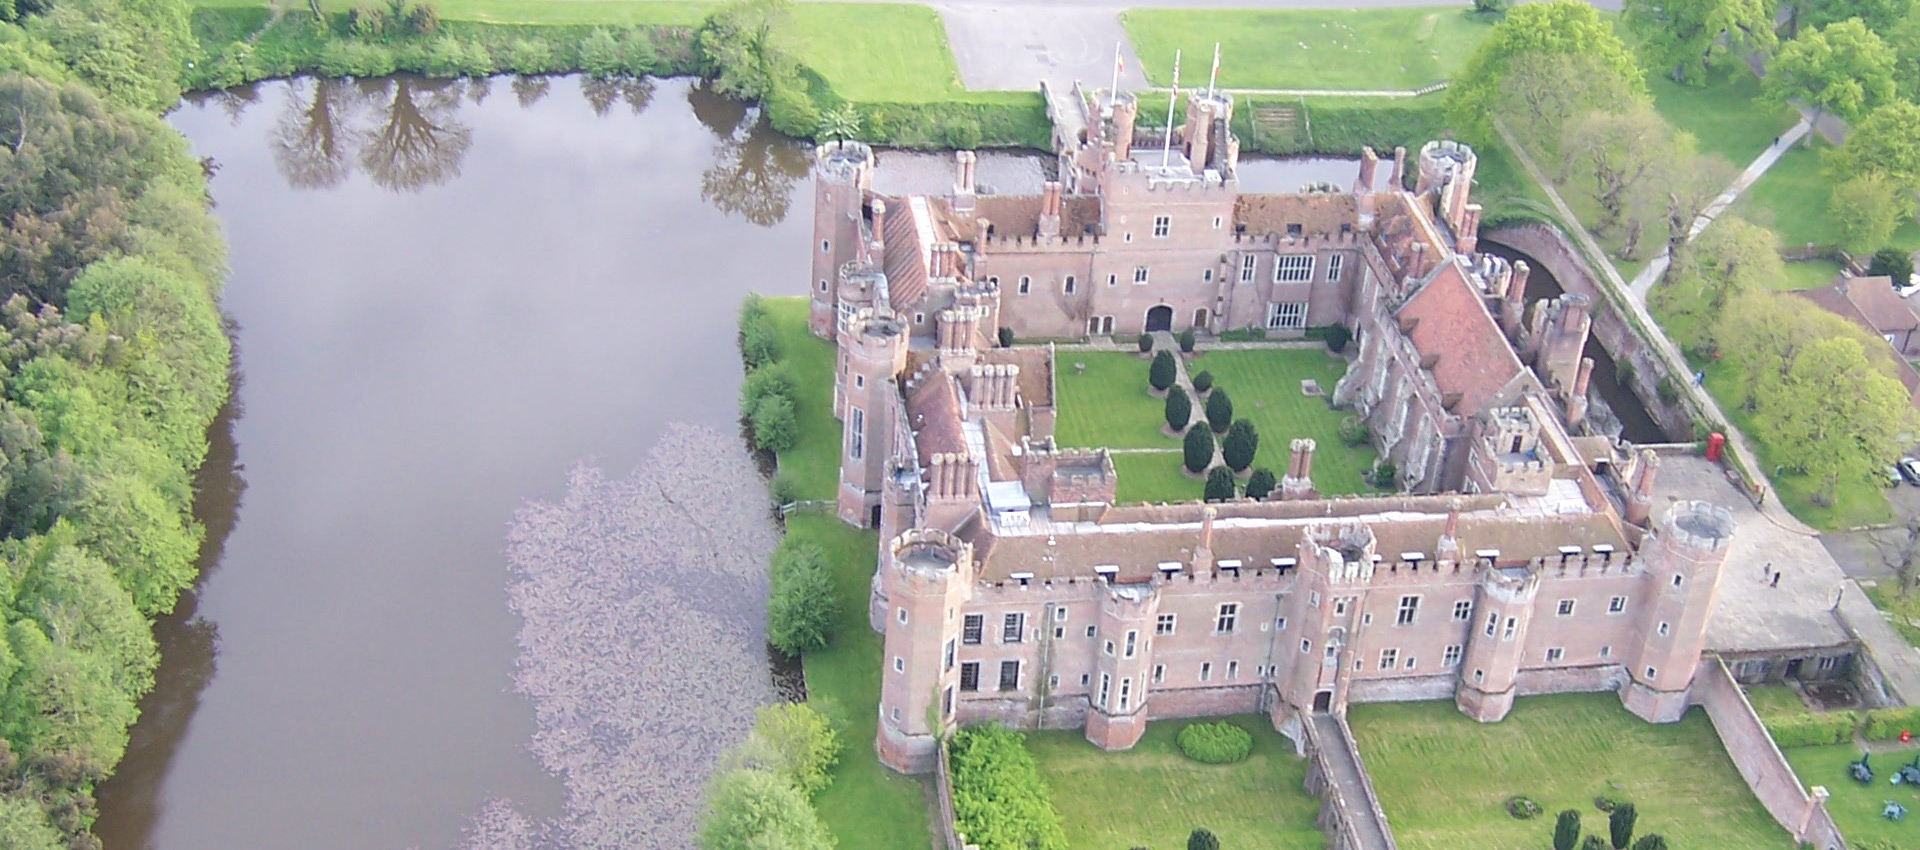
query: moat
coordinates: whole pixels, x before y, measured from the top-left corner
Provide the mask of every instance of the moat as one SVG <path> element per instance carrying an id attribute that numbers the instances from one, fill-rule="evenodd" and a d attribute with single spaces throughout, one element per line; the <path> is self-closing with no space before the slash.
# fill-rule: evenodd
<path id="1" fill-rule="evenodd" d="M 484 800 L 507 797 L 534 818 L 559 814 L 563 790 L 527 749 L 536 727 L 534 707 L 512 687 L 519 618 L 507 608 L 507 525 L 525 499 L 554 501 L 566 493 L 569 468 L 585 458 L 613 477 L 630 471 L 674 422 L 733 429 L 739 370 L 733 344 L 735 309 L 744 293 L 802 294 L 808 249 L 809 151 L 768 131 L 751 110 L 682 81 L 498 80 L 477 83 L 416 80 L 273 83 L 185 104 L 170 119 L 218 169 L 211 190 L 231 245 L 232 276 L 223 301 L 237 340 L 236 398 L 220 421 L 201 485 L 200 516 L 209 529 L 200 589 L 158 627 L 164 662 L 118 775 L 101 789 L 98 832 L 108 849 L 451 847 Z M 1268 192 L 1319 179 L 1351 184 L 1355 165 L 1337 159 L 1262 163 Z M 982 167 L 1012 183 L 1040 178 L 1043 157 L 983 155 Z M 890 153 L 893 173 L 940 175 L 942 158 Z M 752 503 L 754 492 L 712 495 Z"/>

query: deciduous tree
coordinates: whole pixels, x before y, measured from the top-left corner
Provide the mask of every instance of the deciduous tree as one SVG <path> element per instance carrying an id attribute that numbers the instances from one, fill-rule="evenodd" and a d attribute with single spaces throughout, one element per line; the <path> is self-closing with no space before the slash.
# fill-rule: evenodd
<path id="1" fill-rule="evenodd" d="M 1796 355 L 1782 380 L 1763 383 L 1756 416 L 1759 436 L 1775 446 L 1793 447 L 1788 466 L 1811 477 L 1819 488 L 1815 496 L 1831 500 L 1842 481 L 1862 481 L 1881 472 L 1900 455 L 1900 434 L 1916 429 L 1916 416 L 1900 383 L 1871 366 L 1859 340 L 1842 337 L 1815 340 Z"/>
<path id="2" fill-rule="evenodd" d="M 787 850 L 833 850 L 833 840 L 804 794 L 788 782 L 770 772 L 758 770 L 737 770 L 722 774 L 715 782 L 709 794 L 708 810 L 702 819 L 698 843 L 701 850 L 767 850 L 772 847 Z"/>
<path id="3" fill-rule="evenodd" d="M 1868 29 L 1877 33 L 1885 33 L 1902 21 L 1912 5 L 1911 0 L 1802 0 L 1790 4 L 1792 17 L 1790 23 L 1795 33 L 1806 28 L 1815 28 L 1852 18 L 1860 19 Z"/>
<path id="4" fill-rule="evenodd" d="M 696 46 L 702 61 L 704 75 L 713 81 L 714 88 L 724 94 L 748 100 L 764 97 L 778 82 L 794 77 L 795 63 L 786 44 L 784 26 L 789 16 L 790 0 L 731 0 L 706 17 L 696 36 Z"/>
<path id="5" fill-rule="evenodd" d="M 1569 166 L 1592 178 L 1591 193 L 1605 215 L 1596 226 L 1604 230 L 1624 223 L 1631 200 L 1649 187 L 1665 163 L 1690 159 L 1694 154 L 1692 136 L 1675 131 L 1651 106 L 1641 104 L 1623 112 L 1590 112 L 1567 125 L 1562 147 Z"/>
<path id="6" fill-rule="evenodd" d="M 1864 252 L 1885 244 L 1911 206 L 1906 193 L 1883 175 L 1869 172 L 1852 177 L 1834 186 L 1830 196 L 1828 209 L 1829 217 L 1841 232 L 1843 244 L 1851 251 Z"/>
<path id="7" fill-rule="evenodd" d="M 1878 172 L 1908 192 L 1920 191 L 1920 105 L 1897 100 L 1878 106 L 1856 123 L 1843 144 L 1829 159 L 1833 172 L 1841 179 Z"/>
<path id="8" fill-rule="evenodd" d="M 1591 111 L 1618 112 L 1628 109 L 1640 99 L 1630 80 L 1609 71 L 1601 59 L 1588 53 L 1522 53 L 1511 58 L 1502 79 L 1496 104 L 1500 114 L 1525 118 L 1510 123 L 1510 128 L 1529 145 L 1546 154 L 1557 155 L 1561 147 L 1565 124 Z"/>
<path id="9" fill-rule="evenodd" d="M 1590 57 L 1592 73 L 1613 78 L 1603 85 L 1620 87 L 1637 98 L 1646 97 L 1645 81 L 1636 60 L 1608 23 L 1601 20 L 1591 6 L 1570 0 L 1553 0 L 1549 2 L 1523 4 L 1509 12 L 1472 53 L 1448 89 L 1445 107 L 1449 124 L 1476 141 L 1493 138 L 1491 116 L 1498 114 L 1504 82 L 1513 61 L 1520 56 L 1560 55 Z"/>
<path id="10" fill-rule="evenodd" d="M 1631 30 L 1640 38 L 1641 50 L 1647 64 L 1683 84 L 1703 85 L 1710 71 L 1721 65 L 1737 62 L 1750 53 L 1769 54 L 1778 42 L 1773 29 L 1774 4 L 1768 0 L 1626 0 L 1625 17 Z"/>
<path id="11" fill-rule="evenodd" d="M 1831 114 L 1852 121 L 1868 110 L 1896 97 L 1894 74 L 1896 57 L 1894 51 L 1857 19 L 1848 19 L 1806 32 L 1781 47 L 1769 63 L 1762 81 L 1763 95 L 1782 106 L 1803 105 L 1812 110 L 1816 121 L 1822 114 Z"/>
<path id="12" fill-rule="evenodd" d="M 765 770 L 785 779 L 810 798 L 832 782 L 830 770 L 837 761 L 841 744 L 827 716 L 804 703 L 781 703 L 760 708 L 756 713 L 754 727 L 746 741 L 728 753 L 722 764 L 721 770 L 742 769 Z"/>
<path id="13" fill-rule="evenodd" d="M 791 537 L 783 539 L 769 561 L 768 643 L 790 656 L 823 648 L 831 641 L 838 608 L 824 554 L 816 545 Z"/>

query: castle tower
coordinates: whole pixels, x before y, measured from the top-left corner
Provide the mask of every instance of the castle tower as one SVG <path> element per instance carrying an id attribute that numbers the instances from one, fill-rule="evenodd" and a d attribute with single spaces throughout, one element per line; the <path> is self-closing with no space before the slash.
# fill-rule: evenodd
<path id="1" fill-rule="evenodd" d="M 1539 572 L 1525 567 L 1493 567 L 1490 557 L 1480 576 L 1479 591 L 1464 658 L 1459 668 L 1461 677 L 1456 693 L 1456 705 L 1464 713 L 1482 722 L 1495 722 L 1505 717 L 1513 705 L 1518 671 L 1539 585 Z"/>
<path id="2" fill-rule="evenodd" d="M 1377 541 L 1368 526 L 1355 522 L 1339 526 L 1310 528 L 1302 537 L 1297 550 L 1298 580 L 1288 608 L 1289 621 L 1301 624 L 1301 646 L 1289 648 L 1301 652 L 1282 685 L 1281 700 L 1301 711 L 1344 711 L 1346 691 L 1345 671 L 1362 625 L 1358 612 L 1365 608 L 1365 595 L 1374 573 Z"/>
<path id="3" fill-rule="evenodd" d="M 1148 715 L 1146 708 L 1153 659 L 1152 644 L 1153 625 L 1158 607 L 1158 593 L 1150 584 L 1108 585 L 1102 595 L 1097 632 L 1100 642 L 1112 641 L 1115 650 L 1097 654 L 1091 685 L 1084 733 L 1087 740 L 1107 751 L 1128 749 L 1136 744 L 1146 729 Z"/>
<path id="4" fill-rule="evenodd" d="M 843 428 L 838 511 L 843 521 L 864 527 L 876 524 L 882 486 L 891 463 L 892 418 L 900 402 L 893 381 L 905 369 L 908 340 L 907 328 L 895 318 L 879 316 L 863 308 L 843 322 L 838 341 L 842 361 L 836 376 L 836 396 Z"/>
<path id="5" fill-rule="evenodd" d="M 875 158 L 870 147 L 860 142 L 840 141 L 816 147 L 816 166 L 814 221 L 814 249 L 812 255 L 812 279 L 808 288 L 810 293 L 809 329 L 817 336 L 832 339 L 837 312 L 834 289 L 841 267 L 855 258 L 861 236 L 862 204 L 869 189 Z"/>
<path id="6" fill-rule="evenodd" d="M 875 745 L 880 761 L 896 771 L 915 775 L 934 769 L 939 734 L 953 729 L 958 672 L 955 661 L 961 618 L 952 615 L 966 603 L 973 580 L 972 550 L 968 544 L 939 530 L 911 529 L 894 539 L 885 553 L 877 580 L 892 610 L 884 615 L 884 650 L 879 721 Z"/>
<path id="7" fill-rule="evenodd" d="M 1425 143 L 1418 155 L 1415 194 L 1433 203 L 1437 219 L 1444 220 L 1457 239 L 1467 232 L 1469 197 L 1478 159 L 1471 148 L 1456 141 L 1438 140 Z M 1477 212 L 1472 227 L 1477 234 Z"/>
<path id="8" fill-rule="evenodd" d="M 1231 96 L 1222 92 L 1209 96 L 1196 91 L 1189 97 L 1183 136 L 1184 150 L 1195 174 L 1211 169 L 1230 179 L 1237 164 L 1238 144 L 1234 142 L 1230 128 L 1233 106 Z"/>
<path id="9" fill-rule="evenodd" d="M 1114 156 L 1121 160 L 1129 159 L 1134 136 L 1135 121 L 1137 117 L 1138 107 L 1135 97 L 1127 93 L 1116 93 L 1113 98 L 1111 121 Z"/>
<path id="10" fill-rule="evenodd" d="M 1690 500 L 1676 502 L 1641 548 L 1647 584 L 1639 606 L 1641 645 L 1629 655 L 1631 679 L 1621 697 L 1626 708 L 1649 722 L 1671 722 L 1679 720 L 1688 706 L 1688 692 L 1704 646 L 1704 632 L 1715 601 L 1722 564 L 1736 524 L 1728 510 L 1709 503 Z"/>

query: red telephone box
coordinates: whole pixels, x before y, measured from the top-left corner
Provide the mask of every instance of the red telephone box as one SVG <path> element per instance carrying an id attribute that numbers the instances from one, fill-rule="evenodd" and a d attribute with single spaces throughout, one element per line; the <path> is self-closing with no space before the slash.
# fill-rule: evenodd
<path id="1" fill-rule="evenodd" d="M 1724 433 L 1715 432 L 1709 435 L 1705 453 L 1706 459 L 1712 462 L 1719 462 L 1726 440 Z"/>

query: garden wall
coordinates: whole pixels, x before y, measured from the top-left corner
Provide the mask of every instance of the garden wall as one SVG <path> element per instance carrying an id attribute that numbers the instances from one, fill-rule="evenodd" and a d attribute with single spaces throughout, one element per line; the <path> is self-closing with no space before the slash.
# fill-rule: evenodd
<path id="1" fill-rule="evenodd" d="M 1820 850 L 1845 850 L 1847 845 L 1821 801 L 1812 799 L 1772 739 L 1723 661 L 1711 656 L 1700 663 L 1689 695 L 1690 701 L 1705 708 L 1729 756 L 1762 805 L 1798 841 Z"/>

